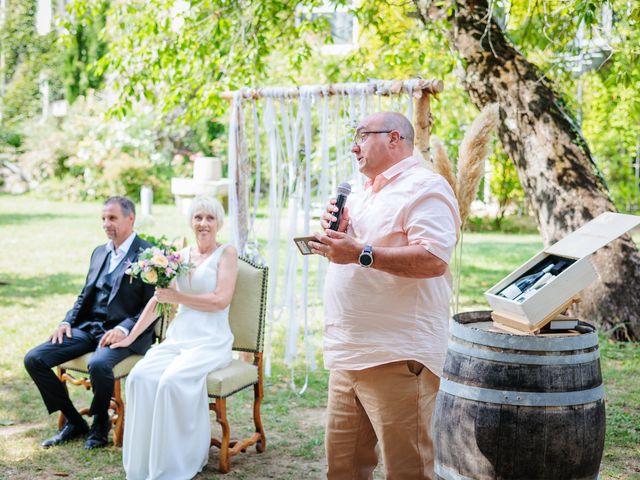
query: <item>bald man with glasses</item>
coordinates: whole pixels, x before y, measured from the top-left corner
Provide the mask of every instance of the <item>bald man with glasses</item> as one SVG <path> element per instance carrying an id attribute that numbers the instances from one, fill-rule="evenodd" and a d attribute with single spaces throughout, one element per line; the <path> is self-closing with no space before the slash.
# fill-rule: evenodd
<path id="1" fill-rule="evenodd" d="M 325 282 L 324 363 L 330 371 L 326 444 L 329 480 L 370 479 L 378 461 L 376 445 L 380 447 L 387 479 L 434 479 L 431 419 L 447 346 L 451 277 L 448 266 L 460 226 L 458 207 L 453 191 L 442 177 L 420 166 L 420 159 L 413 156 L 414 129 L 408 119 L 399 113 L 381 112 L 363 119 L 356 130 L 352 147 L 360 172 L 368 178 L 363 192 L 349 195 L 337 232 L 327 228 L 336 218 L 335 200 L 330 201 L 321 221 L 325 233 L 316 235 L 318 242 L 312 242 L 313 251 L 328 258 L 330 262 Z"/>

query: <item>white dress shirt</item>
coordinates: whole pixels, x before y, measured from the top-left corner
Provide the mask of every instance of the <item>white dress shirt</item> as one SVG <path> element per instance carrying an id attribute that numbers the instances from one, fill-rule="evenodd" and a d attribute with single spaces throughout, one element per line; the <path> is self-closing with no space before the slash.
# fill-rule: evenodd
<path id="1" fill-rule="evenodd" d="M 114 249 L 114 245 L 112 240 L 109 240 L 105 247 L 110 254 L 110 263 L 108 273 L 112 273 L 117 267 L 126 255 L 132 244 L 135 238 L 136 234 L 134 231 L 117 249 Z"/>

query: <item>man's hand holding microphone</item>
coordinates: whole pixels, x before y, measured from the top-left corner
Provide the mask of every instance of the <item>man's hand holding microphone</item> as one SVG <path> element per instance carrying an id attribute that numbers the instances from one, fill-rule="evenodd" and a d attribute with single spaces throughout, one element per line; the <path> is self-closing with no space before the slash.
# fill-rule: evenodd
<path id="1" fill-rule="evenodd" d="M 330 199 L 325 210 L 322 214 L 321 223 L 324 233 L 314 233 L 318 242 L 308 242 L 311 248 L 313 253 L 321 255 L 327 258 L 332 262 L 338 264 L 343 264 L 354 263 L 362 250 L 363 246 L 346 233 L 349 222 L 349 214 L 348 207 L 345 206 L 346 200 L 351 191 L 351 186 L 346 182 L 340 184 L 337 188 L 337 197 Z"/>

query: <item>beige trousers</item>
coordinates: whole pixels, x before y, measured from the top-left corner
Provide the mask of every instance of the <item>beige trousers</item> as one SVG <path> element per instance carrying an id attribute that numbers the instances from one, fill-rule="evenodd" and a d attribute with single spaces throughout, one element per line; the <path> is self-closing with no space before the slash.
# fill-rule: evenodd
<path id="1" fill-rule="evenodd" d="M 416 361 L 399 361 L 362 370 L 334 370 L 330 372 L 325 443 L 327 455 L 329 480 L 371 480 L 378 461 L 378 444 L 382 456 L 387 480 L 410 480 L 433 479 L 434 457 L 431 433 L 431 421 L 440 378 Z"/>

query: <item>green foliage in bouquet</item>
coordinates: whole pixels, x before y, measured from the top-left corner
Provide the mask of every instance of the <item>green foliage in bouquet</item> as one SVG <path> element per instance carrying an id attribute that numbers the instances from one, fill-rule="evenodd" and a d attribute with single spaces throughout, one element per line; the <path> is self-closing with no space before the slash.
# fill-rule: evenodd
<path id="1" fill-rule="evenodd" d="M 138 235 L 139 237 L 153 246 L 160 248 L 165 248 L 171 246 L 171 241 L 170 243 L 166 235 L 162 235 L 158 237 L 150 234 L 142 233 Z"/>

